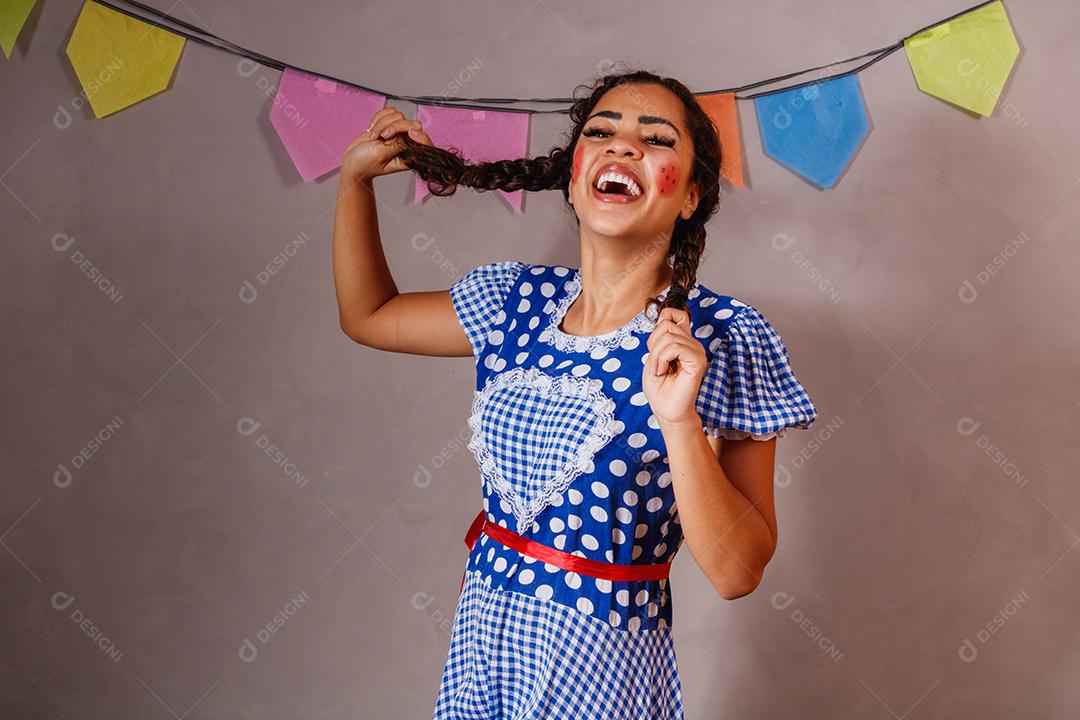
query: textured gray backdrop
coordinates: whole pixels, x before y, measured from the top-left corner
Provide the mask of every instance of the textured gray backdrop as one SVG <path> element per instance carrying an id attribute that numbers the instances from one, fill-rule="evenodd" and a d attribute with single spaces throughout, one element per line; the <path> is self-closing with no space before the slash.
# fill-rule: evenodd
<path id="1" fill-rule="evenodd" d="M 462 536 L 480 501 L 478 473 L 467 447 L 473 361 L 386 354 L 353 344 L 340 332 L 330 269 L 330 235 L 337 174 L 303 185 L 267 121 L 276 71 L 241 72 L 234 56 L 189 43 L 170 90 L 101 121 L 79 106 L 80 88 L 63 51 L 81 4 L 72 0 L 40 0 L 13 58 L 0 63 L 0 94 L 5 98 L 0 173 L 5 260 L 0 266 L 3 317 L 0 713 L 5 718 L 430 718 L 465 556 Z M 823 193 L 763 156 L 752 105 L 739 103 L 751 191 L 724 197 L 699 280 L 758 306 L 780 331 L 821 416 L 814 429 L 793 432 L 778 445 L 779 550 L 757 591 L 734 603 L 719 599 L 687 552 L 675 562 L 676 639 L 689 718 L 1066 718 L 1080 705 L 1077 446 L 1080 151 L 1076 131 L 1079 6 L 1068 1 L 1011 0 L 1006 4 L 1023 51 L 995 116 L 981 120 L 918 91 L 902 51 L 859 75 L 873 129 L 837 188 Z M 876 49 L 971 3 L 924 0 L 866 0 L 586 4 L 561 0 L 471 4 L 171 0 L 153 4 L 240 43 L 299 65 L 388 90 L 420 94 L 563 96 L 612 60 L 630 60 L 703 90 L 757 80 Z M 577 233 L 558 192 L 529 195 L 524 216 L 514 215 L 496 194 L 468 193 L 411 206 L 412 174 L 376 180 L 385 250 L 402 291 L 445 288 L 472 266 L 500 259 L 577 264 Z M 531 127 L 530 152 L 543 154 L 566 128 L 562 116 L 542 116 Z"/>

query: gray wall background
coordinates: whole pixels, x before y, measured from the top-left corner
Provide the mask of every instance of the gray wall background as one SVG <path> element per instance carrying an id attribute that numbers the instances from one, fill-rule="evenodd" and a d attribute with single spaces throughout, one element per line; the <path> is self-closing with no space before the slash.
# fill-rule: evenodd
<path id="1" fill-rule="evenodd" d="M 80 3 L 41 0 L 0 78 L 5 116 L 0 162 L 3 230 L 2 502 L 0 715 L 15 718 L 429 718 L 445 656 L 465 553 L 461 539 L 480 502 L 478 471 L 467 447 L 473 361 L 387 354 L 353 344 L 338 330 L 329 243 L 338 174 L 303 185 L 267 121 L 277 71 L 238 72 L 236 58 L 189 42 L 171 90 L 103 120 L 77 108 L 80 88 L 64 52 Z M 739 103 L 751 191 L 725 196 L 698 279 L 758 306 L 780 331 L 821 414 L 816 426 L 779 441 L 776 483 L 781 545 L 757 592 L 734 603 L 718 598 L 687 552 L 674 563 L 677 644 L 689 718 L 1065 718 L 1079 706 L 1077 447 L 1080 148 L 1076 133 L 1079 6 L 1067 1 L 1009 0 L 1007 7 L 1023 51 L 994 117 L 981 120 L 918 91 L 902 50 L 859 75 L 873 130 L 835 190 L 819 191 L 763 155 L 751 103 Z M 560 0 L 467 4 L 178 0 L 154 5 L 239 43 L 296 64 L 392 91 L 436 95 L 464 78 L 459 95 L 564 96 L 610 60 L 625 59 L 681 79 L 695 91 L 739 84 L 859 54 L 969 6 L 961 2 L 871 0 L 585 4 Z M 577 264 L 577 232 L 557 193 L 530 194 L 519 217 L 495 194 L 468 193 L 411 206 L 411 173 L 377 180 L 384 245 L 401 290 L 443 289 L 472 266 L 499 259 Z M 536 116 L 530 152 L 545 153 L 566 127 L 561 116 Z M 118 294 L 112 297 L 75 262 L 85 260 Z M 254 303 L 239 300 L 245 282 L 259 291 Z M 66 128 L 53 121 L 60 107 L 72 113 Z M 258 280 L 281 254 L 280 270 Z"/>

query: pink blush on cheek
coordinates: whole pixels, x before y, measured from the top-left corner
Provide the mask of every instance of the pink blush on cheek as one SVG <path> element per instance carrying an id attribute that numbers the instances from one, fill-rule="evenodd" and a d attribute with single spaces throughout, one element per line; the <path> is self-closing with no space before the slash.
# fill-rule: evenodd
<path id="1" fill-rule="evenodd" d="M 584 147 L 581 145 L 577 145 L 573 158 L 571 183 L 576 182 L 581 167 Z"/>
<path id="2" fill-rule="evenodd" d="M 658 177 L 658 189 L 661 195 L 669 195 L 674 192 L 677 186 L 679 178 L 679 170 L 676 163 L 666 163 L 661 165 Z"/>

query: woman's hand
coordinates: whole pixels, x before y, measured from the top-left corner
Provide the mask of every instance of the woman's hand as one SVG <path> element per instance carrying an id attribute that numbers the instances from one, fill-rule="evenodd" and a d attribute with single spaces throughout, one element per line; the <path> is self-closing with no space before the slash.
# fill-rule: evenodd
<path id="1" fill-rule="evenodd" d="M 692 328 L 689 314 L 683 310 L 669 307 L 661 309 L 655 328 L 647 340 L 648 356 L 643 368 L 642 380 L 644 393 L 654 415 L 661 425 L 674 425 L 686 422 L 700 422 L 700 416 L 696 409 L 696 402 L 707 365 L 707 358 L 702 344 L 691 335 Z M 671 361 L 677 361 L 677 368 L 671 369 Z"/>
<path id="2" fill-rule="evenodd" d="M 404 145 L 402 133 L 407 133 L 410 138 L 417 142 L 429 145 L 433 144 L 429 136 L 423 132 L 421 122 L 408 119 L 396 108 L 388 106 L 374 113 L 369 129 L 352 140 L 343 153 L 341 168 L 343 172 L 357 179 L 368 179 L 378 176 L 406 170 L 407 168 L 398 156 Z"/>

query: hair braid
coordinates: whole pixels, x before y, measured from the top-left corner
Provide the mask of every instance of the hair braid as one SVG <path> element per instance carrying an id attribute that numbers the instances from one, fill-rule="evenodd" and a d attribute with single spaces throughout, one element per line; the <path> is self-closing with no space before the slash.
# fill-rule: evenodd
<path id="1" fill-rule="evenodd" d="M 405 146 L 399 156 L 405 165 L 416 171 L 427 184 L 430 192 L 437 196 L 448 196 L 454 193 L 458 184 L 481 192 L 498 189 L 509 191 L 521 190 L 538 191 L 554 189 L 570 182 L 570 157 L 565 148 L 553 148 L 547 156 L 469 164 L 456 149 L 438 148 L 418 142 L 403 133 Z"/>

